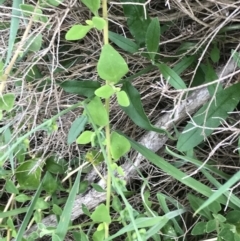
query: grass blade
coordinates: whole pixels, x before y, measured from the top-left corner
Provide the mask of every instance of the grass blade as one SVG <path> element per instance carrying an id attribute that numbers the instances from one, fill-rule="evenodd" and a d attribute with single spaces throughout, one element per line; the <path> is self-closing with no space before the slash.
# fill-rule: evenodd
<path id="1" fill-rule="evenodd" d="M 18 231 L 17 235 L 15 240 L 18 241 L 22 241 L 23 236 L 26 228 L 28 224 L 30 219 L 32 216 L 33 211 L 40 194 L 42 190 L 42 185 L 43 181 L 42 181 L 39 186 L 34 196 L 30 205 L 26 214 L 19 230 Z"/>
<path id="2" fill-rule="evenodd" d="M 194 214 L 195 215 L 200 211 L 209 205 L 216 200 L 223 194 L 228 191 L 230 187 L 240 180 L 240 171 L 239 171 L 231 177 L 224 185 L 221 185 L 221 186 L 215 193 L 210 196 L 208 200 L 201 205 L 196 211 Z"/>
<path id="3" fill-rule="evenodd" d="M 181 134 L 177 143 L 177 149 L 180 151 L 186 151 L 190 150 L 202 142 L 206 136 L 208 136 L 213 132 L 215 128 L 219 126 L 221 122 L 227 118 L 229 112 L 230 112 L 236 107 L 238 103 L 240 98 L 239 94 L 240 90 L 240 83 L 237 83 L 228 88 L 221 91 L 216 95 L 215 102 L 213 100 L 209 108 L 209 103 L 206 104 L 194 115 L 193 120 L 194 124 L 191 122 L 185 127 L 183 133 Z M 208 127 L 208 129 L 203 130 L 203 126 Z M 202 134 L 204 130 L 204 135 Z"/>
<path id="4" fill-rule="evenodd" d="M 55 234 L 62 240 L 64 240 L 68 230 L 69 223 L 71 219 L 71 214 L 75 198 L 79 189 L 80 178 L 81 176 L 81 172 L 79 171 L 72 188 L 63 211 L 59 222 L 56 229 Z"/>
<path id="5" fill-rule="evenodd" d="M 169 175 L 187 186 L 201 194 L 207 197 L 211 197 L 213 193 L 211 189 L 205 185 L 191 177 L 188 176 L 184 173 L 170 164 L 162 158 L 160 157 L 152 151 L 140 144 L 128 138 L 131 144 L 132 148 L 139 152 L 151 162 Z M 225 204 L 227 203 L 227 199 L 225 196 L 221 195 L 220 196 L 218 200 L 220 203 Z M 228 205 L 234 208 L 237 208 L 237 206 L 231 203 Z M 240 206 L 240 203 L 237 205 Z"/>
<path id="6" fill-rule="evenodd" d="M 10 32 L 8 44 L 8 48 L 7 57 L 5 63 L 5 67 L 9 62 L 12 55 L 13 49 L 13 47 L 16 39 L 18 28 L 19 30 L 19 25 L 21 13 L 20 4 L 22 4 L 23 1 L 21 0 L 14 0 L 12 6 L 12 12 L 11 21 Z"/>
<path id="7" fill-rule="evenodd" d="M 201 167 L 203 163 L 200 161 L 190 157 L 177 154 L 169 149 L 170 148 L 166 147 L 166 152 L 174 157 L 178 158 L 185 161 L 189 162 L 197 166 L 197 167 Z M 223 179 L 227 180 L 231 177 L 227 174 L 226 174 L 223 172 L 214 167 L 210 166 L 212 165 L 205 164 L 202 168 L 210 171 L 222 178 L 225 178 Z"/>

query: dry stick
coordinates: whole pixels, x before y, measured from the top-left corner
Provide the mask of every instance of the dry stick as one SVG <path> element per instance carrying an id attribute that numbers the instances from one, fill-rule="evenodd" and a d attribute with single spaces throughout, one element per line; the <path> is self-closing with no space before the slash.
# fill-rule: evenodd
<path id="1" fill-rule="evenodd" d="M 209 100 L 211 96 L 209 94 L 208 89 L 204 87 L 193 92 L 186 100 L 182 101 L 180 105 L 176 109 L 175 115 L 173 117 L 171 113 L 166 113 L 159 119 L 155 125 L 157 127 L 165 128 L 170 131 L 176 123 L 178 123 L 187 118 L 189 114 L 193 114 L 203 105 Z M 75 220 L 81 215 L 83 214 L 82 209 L 81 210 L 82 205 L 86 205 L 89 209 L 93 209 L 101 203 L 105 201 L 106 195 L 107 194 L 98 192 L 93 189 L 83 195 L 78 195 L 74 202 L 74 206 L 72 212 L 71 220 Z M 162 148 L 168 139 L 166 136 L 150 131 L 141 138 L 139 142 L 146 147 L 155 152 Z M 138 153 L 134 158 L 134 165 L 131 163 L 125 163 L 122 167 L 126 175 L 125 178 L 128 183 L 132 176 L 136 174 L 136 168 L 142 169 L 140 167 L 141 162 L 145 159 L 142 155 Z M 231 59 L 227 65 L 217 72 L 218 76 L 223 77 L 229 74 L 229 73 L 233 73 L 237 65 Z M 43 224 L 48 227 L 52 226 L 56 226 L 57 223 L 55 215 L 49 215 L 42 220 Z M 37 225 L 35 225 L 25 232 L 25 236 L 29 236 L 31 233 L 37 229 Z M 98 184 L 99 185 L 104 187 L 105 181 L 100 180 Z"/>

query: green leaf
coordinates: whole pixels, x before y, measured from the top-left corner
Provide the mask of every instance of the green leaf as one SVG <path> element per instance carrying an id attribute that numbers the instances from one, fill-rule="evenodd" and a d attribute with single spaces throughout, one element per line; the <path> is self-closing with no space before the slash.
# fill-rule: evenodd
<path id="1" fill-rule="evenodd" d="M 10 93 L 9 94 L 5 94 L 1 97 L 0 98 L 0 110 L 4 110 L 9 111 L 13 108 L 15 100 L 15 95 Z"/>
<path id="2" fill-rule="evenodd" d="M 105 193 L 107 191 L 103 189 L 100 185 L 93 183 L 91 185 L 95 191 L 96 189 L 97 192 L 101 192 Z"/>
<path id="3" fill-rule="evenodd" d="M 82 210 L 85 215 L 89 217 L 91 216 L 91 214 L 86 205 L 82 203 Z"/>
<path id="4" fill-rule="evenodd" d="M 188 194 L 187 197 L 193 210 L 196 211 L 204 202 L 204 200 L 191 194 Z M 212 217 L 210 211 L 206 208 L 202 210 L 201 209 L 201 213 L 200 211 L 199 214 L 205 217 L 209 220 L 213 218 Z"/>
<path id="5" fill-rule="evenodd" d="M 123 50 L 132 54 L 137 52 L 139 48 L 138 45 L 128 38 L 125 37 L 116 33 L 109 31 L 109 39 L 120 48 Z"/>
<path id="6" fill-rule="evenodd" d="M 41 169 L 37 163 L 37 161 L 35 160 L 30 160 L 32 161 L 27 161 L 21 164 L 16 170 L 16 177 L 19 184 L 21 188 L 24 188 L 30 190 L 34 189 L 33 190 L 37 189 L 40 183 L 41 173 Z"/>
<path id="7" fill-rule="evenodd" d="M 206 225 L 206 232 L 209 233 L 210 233 L 216 230 L 217 228 L 217 223 L 215 219 L 211 220 L 209 220 Z"/>
<path id="8" fill-rule="evenodd" d="M 157 17 L 152 19 L 148 27 L 146 35 L 146 45 L 148 53 L 152 61 L 154 61 L 156 53 L 158 52 L 160 37 L 160 26 L 158 18 Z"/>
<path id="9" fill-rule="evenodd" d="M 23 207 L 25 208 L 16 208 L 12 210 L 4 212 L 1 211 L 0 213 L 0 217 L 1 219 L 3 218 L 16 216 L 23 213 L 26 213 L 28 209 L 28 207 Z"/>
<path id="10" fill-rule="evenodd" d="M 217 199 L 219 202 L 219 197 L 223 195 L 222 194 L 229 190 L 230 187 L 234 185 L 234 184 L 240 180 L 240 171 L 239 171 L 235 174 L 224 184 L 208 198 L 196 211 L 195 214 L 199 212 L 203 209 L 208 206 Z"/>
<path id="11" fill-rule="evenodd" d="M 29 82 L 33 82 L 33 83 L 38 79 L 44 78 L 43 77 L 43 75 L 42 75 L 40 70 L 38 66 L 37 65 L 33 65 L 29 70 L 27 73 L 26 78 L 27 81 Z"/>
<path id="12" fill-rule="evenodd" d="M 234 241 L 240 241 L 240 235 L 237 231 L 235 234 L 234 232 Z"/>
<path id="13" fill-rule="evenodd" d="M 124 107 L 128 107 L 130 104 L 130 102 L 128 96 L 125 91 L 122 90 L 122 91 L 116 93 L 117 97 L 117 100 L 119 105 Z"/>
<path id="14" fill-rule="evenodd" d="M 239 225 L 240 223 L 240 211 L 238 210 L 232 210 L 234 211 L 229 211 L 231 212 L 227 213 L 226 218 L 227 222 L 232 224 Z"/>
<path id="15" fill-rule="evenodd" d="M 238 103 L 240 98 L 239 94 L 240 90 L 240 82 L 222 91 L 218 92 L 214 101 L 212 101 L 210 107 L 208 103 L 203 106 L 193 117 L 193 122 L 199 127 L 194 127 L 193 123 L 189 123 L 184 129 L 183 133 L 180 136 L 177 145 L 177 149 L 180 151 L 186 151 L 191 149 L 201 143 L 204 139 L 203 131 L 204 131 L 205 137 L 210 135 L 213 132 L 214 128 L 218 127 L 224 119 L 226 119 L 229 111 L 230 112 L 235 108 Z M 203 130 L 203 126 L 211 129 Z"/>
<path id="16" fill-rule="evenodd" d="M 52 235 L 52 241 L 61 241 L 63 240 L 59 237 L 60 236 L 54 233 Z"/>
<path id="17" fill-rule="evenodd" d="M 11 9 L 12 7 L 12 12 L 10 13 L 11 19 L 11 25 L 9 33 L 8 44 L 7 50 L 8 48 L 7 57 L 5 62 L 6 66 L 9 62 L 11 58 L 13 50 L 14 45 L 16 41 L 17 33 L 18 33 L 20 18 L 21 20 L 22 16 L 20 9 L 20 4 L 22 4 L 22 0 L 14 0 L 16 1 L 12 1 L 12 4 Z"/>
<path id="18" fill-rule="evenodd" d="M 130 82 L 127 81 L 123 83 L 122 90 L 125 91 L 129 98 L 130 104 L 128 107 L 125 107 L 121 106 L 121 107 L 125 113 L 129 116 L 134 123 L 140 127 L 146 130 L 153 131 L 160 133 L 168 134 L 169 137 L 170 135 L 166 130 L 155 127 L 152 125 L 151 124 L 143 109 L 141 101 L 141 97 L 138 91 L 137 90 Z"/>
<path id="19" fill-rule="evenodd" d="M 34 20 L 38 20 L 41 16 L 39 15 L 42 15 L 42 10 L 38 8 L 36 8 L 36 6 L 29 4 L 20 4 L 20 7 L 22 11 L 25 16 L 32 16 L 34 13 Z"/>
<path id="20" fill-rule="evenodd" d="M 180 61 L 180 62 L 176 64 L 173 68 L 173 71 L 175 71 L 175 73 L 179 75 L 191 66 L 196 59 L 197 57 L 197 55 L 193 55 L 195 56 L 186 57 L 188 56 L 183 57 Z"/>
<path id="21" fill-rule="evenodd" d="M 207 223 L 205 222 L 198 222 L 194 227 L 191 232 L 192 235 L 200 235 L 206 233 L 206 227 Z"/>
<path id="22" fill-rule="evenodd" d="M 111 97 L 114 93 L 115 92 L 112 86 L 108 85 L 103 85 L 105 86 L 102 86 L 95 91 L 95 95 L 99 97 L 107 99 Z"/>
<path id="23" fill-rule="evenodd" d="M 143 46 L 145 43 L 146 35 L 148 27 L 151 21 L 146 12 L 146 17 L 145 14 L 143 6 L 131 4 L 123 4 L 122 6 L 123 8 L 125 17 L 127 18 L 127 22 L 128 28 L 130 31 L 130 32 L 138 44 L 139 46 Z M 145 3 L 145 1 L 143 0 L 137 0 L 134 2 Z M 121 0 L 121 2 L 128 2 L 128 0 Z"/>
<path id="24" fill-rule="evenodd" d="M 222 178 L 220 179 L 228 180 L 230 176 L 231 175 L 228 175 L 211 165 L 205 164 L 203 167 L 203 162 L 193 158 L 186 155 L 181 155 L 177 154 L 169 149 L 170 148 L 166 147 L 166 152 L 174 157 L 175 157 L 180 160 L 183 160 L 185 162 L 189 162 L 197 166 L 198 167 L 202 167 L 205 169 L 203 170 L 208 170 L 212 172 L 216 175 L 220 177 Z M 215 209 L 215 211 L 220 207 L 216 204 L 212 210 L 213 213 Z M 209 207 L 210 209 L 210 206 Z M 212 209 L 212 206 L 211 207 Z"/>
<path id="25" fill-rule="evenodd" d="M 100 0 L 81 0 L 81 2 L 85 4 L 90 10 L 94 15 L 99 15 L 97 14 L 100 7 Z"/>
<path id="26" fill-rule="evenodd" d="M 105 126 L 109 122 L 107 110 L 105 108 L 102 102 L 99 97 L 95 96 L 86 107 L 89 115 L 94 124 L 98 125 L 99 126 Z"/>
<path id="27" fill-rule="evenodd" d="M 86 115 L 81 115 L 81 116 L 75 119 L 71 126 L 68 134 L 67 143 L 69 145 L 73 143 L 81 133 L 84 129 L 88 121 L 88 119 Z"/>
<path id="28" fill-rule="evenodd" d="M 16 149 L 13 151 L 16 152 L 16 157 L 19 163 L 21 163 L 25 161 L 25 158 L 27 150 L 26 147 L 19 146 L 19 149 L 18 150 Z"/>
<path id="29" fill-rule="evenodd" d="M 73 236 L 75 241 L 89 241 L 88 236 L 81 230 L 78 232 L 73 232 Z"/>
<path id="30" fill-rule="evenodd" d="M 191 86 L 192 87 L 199 86 L 205 82 L 205 79 L 206 75 L 203 68 L 204 64 L 200 64 L 200 66 L 198 67 L 192 83 Z"/>
<path id="31" fill-rule="evenodd" d="M 223 223 L 227 220 L 226 219 L 223 215 L 219 214 L 213 214 L 215 213 L 212 214 L 215 219 L 219 222 Z"/>
<path id="32" fill-rule="evenodd" d="M 93 17 L 92 20 L 93 23 L 95 28 L 97 28 L 99 30 L 103 30 L 104 26 L 105 28 L 106 22 L 103 18 L 99 17 Z"/>
<path id="33" fill-rule="evenodd" d="M 89 98 L 94 96 L 94 91 L 100 87 L 100 83 L 96 81 L 84 80 L 86 81 L 73 81 L 69 80 L 60 84 L 60 85 L 66 92 L 76 94 L 83 96 L 89 97 Z"/>
<path id="34" fill-rule="evenodd" d="M 111 218 L 109 214 L 109 212 L 106 206 L 104 205 L 106 204 L 100 204 L 100 205 L 96 207 L 95 211 L 92 213 L 91 218 L 94 222 L 101 223 L 103 222 L 106 223 L 110 224 L 111 222 Z"/>
<path id="35" fill-rule="evenodd" d="M 79 40 L 85 37 L 87 33 L 91 30 L 92 26 L 86 26 L 78 24 L 77 25 L 73 25 L 67 32 L 65 36 L 65 39 L 68 40 Z"/>
<path id="36" fill-rule="evenodd" d="M 112 207 L 116 212 L 120 213 L 122 210 L 122 204 L 120 200 L 117 196 L 114 196 L 112 200 Z"/>
<path id="37" fill-rule="evenodd" d="M 52 156 L 48 158 L 47 157 L 46 163 L 46 167 L 47 171 L 48 171 L 54 174 L 62 174 L 66 172 L 64 171 L 66 171 L 68 167 L 66 161 L 63 159 L 58 159 L 53 156 Z"/>
<path id="38" fill-rule="evenodd" d="M 97 69 L 98 75 L 104 80 L 111 82 L 115 84 L 119 82 L 124 75 L 128 72 L 128 67 L 126 62 L 123 58 L 111 45 L 107 44 L 102 47 L 102 49 L 99 61 L 98 60 Z"/>
<path id="39" fill-rule="evenodd" d="M 208 206 L 208 209 L 214 214 L 218 214 L 216 213 L 220 212 L 221 208 L 221 206 L 219 202 L 216 201 L 212 203 Z"/>
<path id="40" fill-rule="evenodd" d="M 53 205 L 52 210 L 54 214 L 60 216 L 62 214 L 62 210 L 58 205 L 54 204 Z"/>
<path id="41" fill-rule="evenodd" d="M 105 232 L 104 229 L 98 230 L 98 229 L 93 233 L 92 237 L 93 241 L 104 241 Z"/>
<path id="42" fill-rule="evenodd" d="M 209 83 L 219 78 L 218 77 L 218 76 L 215 70 L 211 64 L 209 62 L 207 65 L 203 65 L 201 66 L 203 69 L 205 76 L 205 82 L 203 83 Z M 208 90 L 211 96 L 213 96 L 218 92 L 222 90 L 223 90 L 221 83 L 215 83 L 217 84 L 213 84 L 209 86 L 208 85 Z M 218 88 L 217 90 L 216 92 L 216 88 Z"/>
<path id="43" fill-rule="evenodd" d="M 95 133 L 91 131 L 83 131 L 85 132 L 81 133 L 81 135 L 77 138 L 76 143 L 79 144 L 87 144 L 91 142 L 92 138 Z"/>
<path id="44" fill-rule="evenodd" d="M 163 234 L 165 235 L 171 240 L 177 239 L 177 235 L 178 236 L 174 228 L 171 224 L 167 223 L 163 228 Z"/>
<path id="45" fill-rule="evenodd" d="M 53 177 L 51 173 L 47 172 L 46 171 L 45 177 L 43 181 L 43 188 L 47 193 L 52 194 L 57 190 L 59 186 L 57 181 L 56 178 Z"/>
<path id="46" fill-rule="evenodd" d="M 5 186 L 6 190 L 8 193 L 17 194 L 19 193 L 19 191 L 13 182 L 14 181 L 8 180 L 6 180 L 6 182 Z"/>
<path id="47" fill-rule="evenodd" d="M 81 176 L 81 172 L 79 171 L 74 183 L 74 184 L 70 192 L 65 206 L 64 207 L 63 211 L 56 229 L 55 233 L 59 236 L 60 240 L 65 240 L 65 237 L 68 231 L 69 223 L 71 219 L 71 215 L 74 203 L 77 193 L 79 189 L 79 184 Z"/>
<path id="48" fill-rule="evenodd" d="M 17 235 L 15 238 L 16 241 L 22 241 L 23 239 L 24 232 L 26 228 L 29 223 L 31 216 L 32 218 L 33 211 L 34 209 L 40 194 L 42 190 L 42 183 L 40 183 L 36 192 L 33 197 L 29 206 L 28 207 L 27 213 L 25 215 L 23 220 L 21 224 L 21 226 L 18 230 Z"/>
<path id="49" fill-rule="evenodd" d="M 220 57 L 220 52 L 219 48 L 218 48 L 216 43 L 215 43 L 213 48 L 212 49 L 210 53 L 211 61 L 212 59 L 213 63 L 217 63 L 219 61 Z"/>
<path id="50" fill-rule="evenodd" d="M 16 196 L 15 199 L 17 202 L 25 202 L 31 200 L 32 197 L 30 197 L 24 194 L 20 194 Z"/>
<path id="51" fill-rule="evenodd" d="M 173 178 L 179 181 L 190 188 L 207 197 L 210 197 L 213 193 L 212 189 L 193 178 L 189 176 L 160 157 L 152 151 L 140 144 L 134 141 L 128 137 L 127 136 L 125 137 L 129 140 L 132 147 L 134 149 L 144 156 L 145 157 L 152 163 L 158 167 L 164 172 L 165 172 Z M 219 202 L 225 205 L 228 199 L 225 196 L 221 195 L 218 199 Z M 232 205 L 232 203 L 229 203 L 229 206 L 236 208 L 238 206 L 236 205 Z"/>
<path id="52" fill-rule="evenodd" d="M 80 182 L 78 194 L 82 194 L 86 192 L 89 186 L 89 182 L 86 180 Z"/>
<path id="53" fill-rule="evenodd" d="M 224 226 L 220 232 L 219 231 L 218 237 L 219 237 L 226 241 L 234 240 L 234 232 L 233 234 L 234 227 L 231 225 L 224 225 Z"/>
<path id="54" fill-rule="evenodd" d="M 43 209 L 49 208 L 50 204 L 47 202 L 42 198 L 38 198 L 38 199 L 35 206 L 36 209 L 45 210 Z"/>
<path id="55" fill-rule="evenodd" d="M 37 34 L 36 36 L 32 36 L 27 39 L 29 40 L 27 40 L 25 45 L 24 45 L 26 49 L 23 51 L 27 51 L 36 52 L 40 50 L 42 45 L 42 34 Z"/>
<path id="56" fill-rule="evenodd" d="M 161 73 L 166 80 L 172 86 L 176 89 L 186 89 L 186 86 L 184 82 L 180 77 L 180 76 L 175 73 L 174 70 L 173 70 L 166 65 L 167 64 L 161 63 L 163 64 L 156 64 L 156 65 L 159 69 Z"/>
<path id="57" fill-rule="evenodd" d="M 164 227 L 169 220 L 186 212 L 184 211 L 186 210 L 180 209 L 179 210 L 173 211 L 168 213 L 163 216 L 149 217 L 144 217 L 136 218 L 134 222 L 136 222 L 133 224 L 132 222 L 118 231 L 118 232 L 109 237 L 106 241 L 109 240 L 116 240 L 113 238 L 115 238 L 127 232 L 129 232 L 135 230 L 136 230 L 136 226 L 138 229 L 140 228 L 155 227 L 153 226 L 157 225 L 157 230 L 156 228 L 155 232 L 159 232 L 160 229 Z M 150 238 L 152 234 L 152 232 L 147 232 L 146 237 L 146 238 Z M 148 230 L 151 231 L 151 229 Z"/>
<path id="58" fill-rule="evenodd" d="M 111 144 L 110 149 L 111 147 L 111 152 L 113 159 L 117 160 L 125 154 L 130 150 L 131 146 L 129 142 L 125 137 L 121 135 L 116 132 L 112 132 L 111 135 Z"/>

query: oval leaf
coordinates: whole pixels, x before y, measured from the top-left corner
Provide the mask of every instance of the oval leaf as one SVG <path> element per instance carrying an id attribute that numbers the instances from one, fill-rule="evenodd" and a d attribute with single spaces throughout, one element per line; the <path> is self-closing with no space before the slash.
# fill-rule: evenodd
<path id="1" fill-rule="evenodd" d="M 68 136 L 67 142 L 68 144 L 69 145 L 73 143 L 84 129 L 86 124 L 87 124 L 88 119 L 87 116 L 83 115 L 81 116 L 76 119 L 75 120 L 72 124 L 69 131 Z"/>
<path id="2" fill-rule="evenodd" d="M 10 93 L 8 94 L 6 94 L 1 97 L 0 98 L 0 110 L 4 110 L 9 111 L 13 108 L 15 100 L 15 95 Z"/>
<path id="3" fill-rule="evenodd" d="M 46 172 L 45 177 L 43 180 L 43 188 L 47 193 L 52 194 L 59 188 L 59 185 L 56 179 L 56 178 L 53 177 L 52 174 L 51 174 L 48 172 Z"/>
<path id="4" fill-rule="evenodd" d="M 138 45 L 136 43 L 129 39 L 123 36 L 113 32 L 109 31 L 109 39 L 120 48 L 125 51 L 126 51 L 130 53 L 136 53 L 138 50 Z"/>
<path id="5" fill-rule="evenodd" d="M 100 223 L 104 222 L 105 223 L 111 223 L 111 218 L 109 214 L 109 212 L 106 206 L 104 205 L 106 204 L 100 204 L 100 205 L 96 207 L 95 211 L 92 213 L 91 218 L 94 222 Z"/>
<path id="6" fill-rule="evenodd" d="M 91 26 L 77 25 L 73 25 L 68 31 L 65 36 L 65 39 L 68 40 L 78 40 L 84 38 L 88 32 L 89 32 L 92 27 Z"/>
<path id="7" fill-rule="evenodd" d="M 130 150 L 131 146 L 128 140 L 123 136 L 115 132 L 112 132 L 111 137 L 111 152 L 113 159 L 117 160 L 125 154 Z"/>
<path id="8" fill-rule="evenodd" d="M 103 46 L 97 66 L 97 70 L 100 77 L 104 80 L 109 81 L 116 84 L 116 83 L 120 81 L 123 76 L 128 72 L 128 68 L 127 64 L 123 58 L 111 45 L 107 44 Z"/>
<path id="9" fill-rule="evenodd" d="M 66 171 L 68 167 L 66 161 L 63 159 L 58 159 L 53 156 L 52 156 L 48 158 L 47 157 L 46 163 L 46 167 L 47 171 L 48 171 L 54 174 L 62 174 L 66 172 L 64 171 Z"/>
<path id="10" fill-rule="evenodd" d="M 38 165 L 36 160 L 30 160 L 32 161 L 28 161 L 20 165 L 16 170 L 16 177 L 19 184 L 21 188 L 24 188 L 30 190 L 34 189 L 33 190 L 37 189 L 40 183 L 41 173 L 41 169 Z"/>
<path id="11" fill-rule="evenodd" d="M 38 34 L 37 36 L 31 36 L 27 41 L 25 45 L 25 47 L 28 48 L 24 51 L 27 51 L 36 52 L 40 50 L 42 45 L 42 34 Z"/>
<path id="12" fill-rule="evenodd" d="M 214 44 L 214 46 L 210 53 L 211 61 L 212 59 L 213 63 L 217 63 L 219 61 L 220 57 L 220 51 L 218 47 L 217 48 L 217 44 Z"/>
<path id="13" fill-rule="evenodd" d="M 149 53 L 148 53 L 152 61 L 154 61 L 156 53 L 158 52 L 160 37 L 160 26 L 158 18 L 157 17 L 153 19 L 152 19 L 148 27 L 146 35 L 146 46 Z"/>
<path id="14" fill-rule="evenodd" d="M 121 106 L 126 107 L 130 105 L 130 102 L 128 96 L 125 91 L 121 91 L 116 93 L 117 97 L 118 104 Z"/>
<path id="15" fill-rule="evenodd" d="M 137 90 L 130 82 L 126 81 L 123 85 L 122 88 L 127 94 L 129 98 L 130 104 L 128 107 L 125 107 L 121 106 L 121 107 L 125 113 L 129 116 L 134 123 L 140 127 L 146 130 L 153 131 L 160 133 L 164 133 L 168 135 L 170 138 L 170 135 L 166 130 L 155 127 L 152 125 L 151 124 L 149 120 L 144 111 L 141 100 L 141 97 L 138 91 Z"/>
<path id="16" fill-rule="evenodd" d="M 87 106 L 87 109 L 91 118 L 91 119 L 93 122 L 95 124 L 99 126 L 103 126 L 107 125 L 108 121 L 109 121 L 108 116 L 108 114 L 102 102 L 99 97 L 98 98 L 97 96 L 93 98 Z"/>
<path id="17" fill-rule="evenodd" d="M 76 94 L 83 96 L 90 97 L 94 96 L 94 94 L 95 90 L 99 88 L 101 84 L 95 81 L 86 80 L 84 81 L 69 81 L 71 80 L 61 83 L 60 85 L 66 92 Z"/>
<path id="18" fill-rule="evenodd" d="M 94 133 L 95 132 L 89 131 L 85 131 L 77 138 L 76 143 L 79 144 L 86 144 L 91 142 L 92 137 Z"/>
<path id="19" fill-rule="evenodd" d="M 82 2 L 83 3 L 87 6 L 94 15 L 97 15 L 98 10 L 100 7 L 100 0 L 81 0 Z"/>
<path id="20" fill-rule="evenodd" d="M 215 101 L 212 101 L 211 106 L 207 103 L 194 115 L 193 119 L 193 123 L 189 123 L 184 129 L 182 134 L 180 134 L 179 139 L 177 145 L 177 149 L 180 151 L 187 151 L 193 148 L 199 144 L 204 140 L 204 136 L 206 137 L 210 135 L 214 130 L 217 127 L 221 124 L 222 120 L 226 119 L 228 115 L 228 112 L 230 112 L 236 107 L 239 102 L 240 98 L 239 94 L 240 90 L 240 83 L 238 83 L 226 89 L 219 92 L 216 96 Z M 210 128 L 208 129 L 203 129 L 203 126 Z M 198 127 L 193 126 L 194 122 Z M 204 135 L 203 134 L 204 131 Z"/>
<path id="21" fill-rule="evenodd" d="M 95 28 L 98 28 L 96 29 L 101 30 L 105 27 L 106 23 L 106 22 L 103 18 L 99 17 L 93 17 L 92 20 L 93 23 Z"/>
<path id="22" fill-rule="evenodd" d="M 170 85 L 174 87 L 176 89 L 186 89 L 186 86 L 182 79 L 181 80 L 180 76 L 175 73 L 175 71 L 170 68 L 165 64 L 156 64 L 156 65 L 159 69 L 166 80 L 167 81 L 168 81 Z"/>
<path id="23" fill-rule="evenodd" d="M 95 91 L 95 95 L 99 97 L 107 99 L 111 97 L 114 93 L 115 92 L 113 88 L 109 85 L 105 85 L 103 86 L 102 86 Z"/>

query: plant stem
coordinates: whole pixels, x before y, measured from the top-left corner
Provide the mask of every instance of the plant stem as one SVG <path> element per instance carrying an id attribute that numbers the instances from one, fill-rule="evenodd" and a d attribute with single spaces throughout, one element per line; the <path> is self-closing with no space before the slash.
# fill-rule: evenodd
<path id="1" fill-rule="evenodd" d="M 107 164 L 108 168 L 107 183 L 106 204 L 106 206 L 110 214 L 110 210 L 111 192 L 111 185 L 112 180 L 111 179 L 111 175 L 110 171 L 111 169 L 112 159 L 110 149 L 111 144 L 110 137 L 110 124 L 109 121 L 105 128 L 106 142 Z M 109 43 L 108 34 L 108 19 L 107 4 L 107 0 L 102 0 L 102 9 L 103 17 L 106 22 L 105 26 L 103 30 L 103 37 L 104 45 L 108 44 Z M 109 116 L 110 103 L 110 99 L 109 98 L 105 100 L 105 107 Z M 109 234 L 109 224 L 107 223 L 105 223 L 105 238 L 108 238 Z M 108 84 L 108 81 L 106 81 L 106 84 Z"/>

